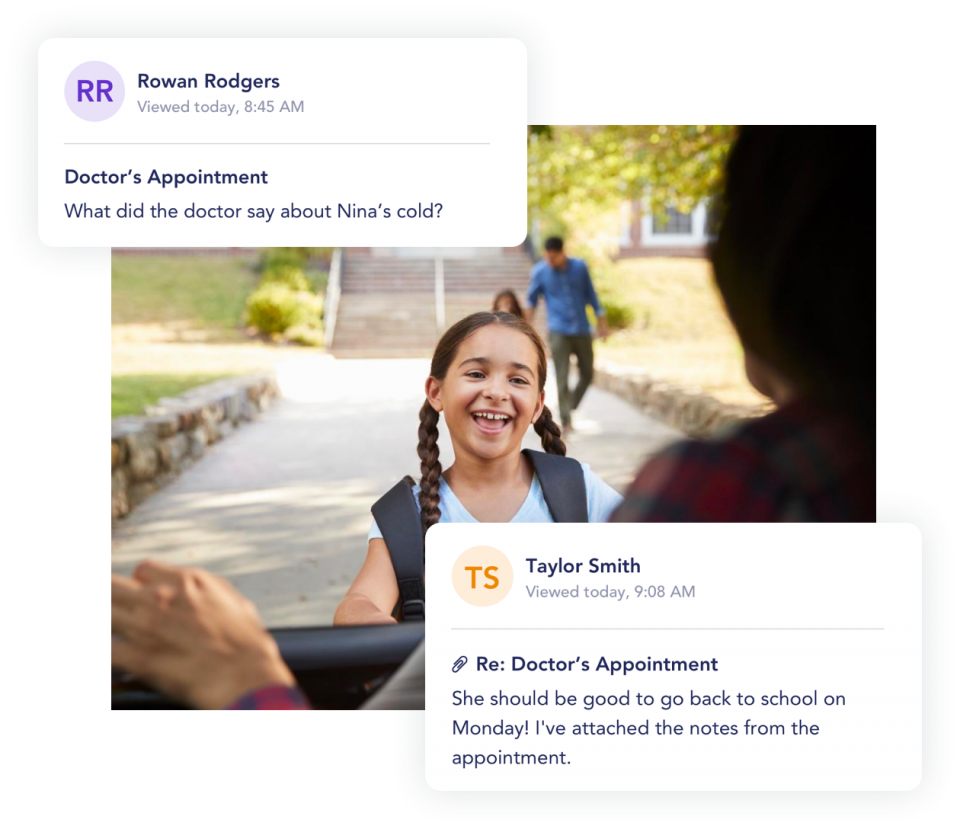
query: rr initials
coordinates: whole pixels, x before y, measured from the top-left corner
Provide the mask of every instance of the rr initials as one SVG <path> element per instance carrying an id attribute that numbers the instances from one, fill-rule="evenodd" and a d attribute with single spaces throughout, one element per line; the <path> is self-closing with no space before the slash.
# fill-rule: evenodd
<path id="1" fill-rule="evenodd" d="M 94 88 L 93 81 L 87 80 L 78 80 L 77 93 L 77 102 L 82 102 L 84 95 L 89 102 L 94 102 L 91 92 Z M 108 80 L 97 80 L 96 84 L 97 96 L 97 102 L 104 98 L 113 104 L 113 100 L 109 93 L 113 90 L 113 83 Z"/>

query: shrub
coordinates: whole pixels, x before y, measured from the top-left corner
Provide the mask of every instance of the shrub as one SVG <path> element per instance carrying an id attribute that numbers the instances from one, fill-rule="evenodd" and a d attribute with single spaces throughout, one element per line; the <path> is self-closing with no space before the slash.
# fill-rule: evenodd
<path id="1" fill-rule="evenodd" d="M 613 331 L 627 328 L 633 325 L 636 319 L 636 312 L 634 308 L 615 297 L 606 297 L 602 303 L 606 314 L 608 327 Z"/>
<path id="2" fill-rule="evenodd" d="M 248 323 L 266 335 L 280 335 L 293 326 L 305 326 L 311 328 L 320 328 L 322 324 L 323 303 L 321 298 L 306 291 L 295 291 L 282 283 L 264 283 L 248 297 L 246 307 Z"/>
<path id="3" fill-rule="evenodd" d="M 314 294 L 310 292 L 298 292 L 297 295 L 301 304 L 304 309 L 305 318 L 302 324 L 318 328 L 322 327 L 324 308 L 324 300 L 322 296 Z"/>
<path id="4" fill-rule="evenodd" d="M 284 338 L 289 341 L 300 345 L 314 347 L 322 347 L 324 344 L 324 333 L 323 329 L 304 325 L 295 325 L 284 331 Z"/>
<path id="5" fill-rule="evenodd" d="M 305 274 L 300 268 L 287 265 L 272 268 L 263 272 L 261 279 L 261 284 L 278 284 L 283 285 L 296 292 L 305 291 L 309 291 L 311 286 Z"/>
<path id="6" fill-rule="evenodd" d="M 284 268 L 290 268 L 305 269 L 309 254 L 309 249 L 293 247 L 262 248 L 260 259 L 260 270 L 264 272 Z"/>

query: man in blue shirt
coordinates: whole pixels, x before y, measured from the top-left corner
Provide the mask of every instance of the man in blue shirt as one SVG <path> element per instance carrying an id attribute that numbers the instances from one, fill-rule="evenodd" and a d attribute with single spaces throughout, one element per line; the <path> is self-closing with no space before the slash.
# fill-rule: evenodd
<path id="1" fill-rule="evenodd" d="M 527 318 L 531 318 L 541 296 L 545 298 L 550 346 L 556 369 L 561 423 L 565 432 L 571 430 L 571 412 L 577 408 L 592 380 L 593 372 L 593 353 L 592 336 L 585 309 L 588 304 L 593 308 L 597 319 L 597 333 L 604 339 L 608 333 L 605 314 L 594 289 L 586 264 L 583 260 L 566 256 L 561 237 L 549 237 L 545 243 L 544 259 L 533 266 L 527 300 L 528 309 Z M 571 391 L 568 384 L 569 367 L 571 354 L 576 356 L 579 376 L 575 389 Z"/>

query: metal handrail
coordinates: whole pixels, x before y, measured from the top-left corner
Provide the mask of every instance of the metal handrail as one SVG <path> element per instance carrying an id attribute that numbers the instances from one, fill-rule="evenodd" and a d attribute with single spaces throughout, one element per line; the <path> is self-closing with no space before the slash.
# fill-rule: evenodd
<path id="1" fill-rule="evenodd" d="M 531 230 L 525 238 L 522 244 L 522 248 L 529 258 L 531 262 L 536 262 L 539 257 L 537 250 L 540 242 L 539 223 L 538 219 L 533 222 Z"/>
<path id="2" fill-rule="evenodd" d="M 324 345 L 329 352 L 332 348 L 341 292 L 341 277 L 343 257 L 343 248 L 335 248 L 332 255 L 331 264 L 326 293 L 324 318 L 325 328 Z"/>

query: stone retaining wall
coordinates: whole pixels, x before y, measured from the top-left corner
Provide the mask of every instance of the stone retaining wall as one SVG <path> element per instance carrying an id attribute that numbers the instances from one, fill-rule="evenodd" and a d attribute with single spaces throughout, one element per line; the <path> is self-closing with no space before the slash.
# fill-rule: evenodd
<path id="1" fill-rule="evenodd" d="M 155 405 L 146 408 L 146 415 L 121 417 L 112 420 L 112 520 L 120 518 L 204 454 L 208 446 L 230 435 L 236 428 L 264 411 L 280 393 L 276 381 L 271 375 L 226 379 L 192 389 L 177 398 L 163 398 Z"/>
<path id="2" fill-rule="evenodd" d="M 613 393 L 633 404 L 649 415 L 692 437 L 703 438 L 711 435 L 725 427 L 743 420 L 762 415 L 772 410 L 772 405 L 744 406 L 723 403 L 697 390 L 658 380 L 635 368 L 602 362 L 595 367 L 594 383 L 600 388 Z"/>

